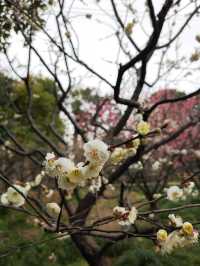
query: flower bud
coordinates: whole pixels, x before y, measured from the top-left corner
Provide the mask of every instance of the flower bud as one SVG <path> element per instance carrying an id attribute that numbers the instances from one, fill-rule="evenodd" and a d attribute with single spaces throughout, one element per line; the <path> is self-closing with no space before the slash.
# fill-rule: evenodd
<path id="1" fill-rule="evenodd" d="M 168 234 L 166 230 L 162 229 L 160 229 L 157 233 L 157 240 L 160 241 L 166 241 Z"/>
<path id="2" fill-rule="evenodd" d="M 193 225 L 191 223 L 187 222 L 185 222 L 182 227 L 182 231 L 185 235 L 192 236 L 193 234 Z"/>

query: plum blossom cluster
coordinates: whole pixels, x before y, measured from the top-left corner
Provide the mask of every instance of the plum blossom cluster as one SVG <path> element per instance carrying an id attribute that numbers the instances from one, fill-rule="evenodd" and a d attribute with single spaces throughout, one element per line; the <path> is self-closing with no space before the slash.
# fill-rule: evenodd
<path id="1" fill-rule="evenodd" d="M 129 147 L 116 147 L 112 153 L 111 156 L 111 163 L 113 163 L 115 165 L 119 164 L 121 162 L 127 158 L 128 156 L 135 155 L 137 151 L 137 150 L 140 145 L 141 144 L 140 139 L 136 139 L 129 143 Z"/>
<path id="2" fill-rule="evenodd" d="M 180 187 L 175 185 L 170 187 L 166 189 L 165 190 L 167 195 L 167 199 L 175 202 L 181 200 L 187 200 L 185 199 L 189 196 L 193 196 L 194 197 L 198 195 L 198 190 L 195 189 L 195 183 L 193 182 L 187 182 L 181 189 Z"/>
<path id="3" fill-rule="evenodd" d="M 141 114 L 138 114 L 138 118 L 136 119 L 136 123 L 135 130 L 137 133 L 137 134 L 133 140 L 129 142 L 127 146 L 125 147 L 116 147 L 112 153 L 111 156 L 111 162 L 116 165 L 117 164 L 121 162 L 128 157 L 136 154 L 137 150 L 141 144 L 141 139 L 142 137 L 144 142 L 144 137 L 148 135 L 150 132 L 151 128 L 149 123 L 145 121 L 144 122 Z"/>
<path id="4" fill-rule="evenodd" d="M 40 185 L 45 175 L 52 177 L 56 177 L 58 182 L 58 187 L 61 189 L 68 190 L 68 194 L 73 191 L 76 186 L 84 186 L 86 182 L 89 182 L 89 191 L 93 193 L 98 192 L 103 184 L 107 184 L 108 180 L 100 174 L 105 164 L 108 160 L 110 156 L 110 152 L 107 145 L 103 141 L 95 139 L 84 144 L 83 148 L 86 161 L 76 164 L 71 160 L 67 158 L 63 157 L 57 158 L 54 153 L 47 153 L 44 163 L 44 171 L 37 175 L 34 180 L 26 183 L 26 186 L 23 186 L 16 184 L 12 186 L 8 187 L 7 191 L 1 195 L 1 203 L 4 205 L 11 205 L 15 207 L 19 207 L 25 204 L 26 198 L 30 189 L 36 187 Z M 55 203 L 50 203 L 46 205 L 48 213 L 53 216 L 57 216 L 59 212 L 59 206 Z"/>
<path id="5" fill-rule="evenodd" d="M 116 206 L 115 208 L 114 206 L 113 213 L 114 217 L 117 219 L 119 224 L 123 226 L 131 226 L 129 225 L 134 224 L 137 218 L 138 211 L 137 210 L 134 206 L 129 210 L 124 207 L 122 207 Z"/>
<path id="6" fill-rule="evenodd" d="M 99 176 L 96 178 L 92 179 L 89 187 L 89 191 L 94 194 L 101 190 L 102 185 L 104 185 L 108 184 L 108 179 L 103 176 Z"/>
<path id="7" fill-rule="evenodd" d="M 177 217 L 173 214 L 172 214 L 170 215 L 169 216 L 170 222 L 173 226 L 177 228 L 177 229 L 169 233 L 165 230 L 161 229 L 157 232 L 157 236 L 158 248 L 160 250 L 161 254 L 168 254 L 172 253 L 175 249 L 190 246 L 198 242 L 198 239 L 199 235 L 198 231 L 194 229 L 192 224 L 188 222 L 183 222 L 181 217 Z"/>
<path id="8" fill-rule="evenodd" d="M 52 153 L 47 153 L 44 164 L 45 173 L 51 177 L 56 177 L 58 181 L 58 187 L 65 190 L 69 190 L 73 191 L 76 186 L 84 186 L 87 181 L 90 181 L 92 187 L 91 187 L 90 191 L 95 192 L 99 191 L 100 187 L 106 181 L 99 176 L 105 164 L 108 160 L 110 156 L 110 152 L 107 145 L 103 141 L 95 139 L 84 144 L 83 148 L 86 161 L 75 164 L 71 159 L 63 157 L 58 158 Z"/>

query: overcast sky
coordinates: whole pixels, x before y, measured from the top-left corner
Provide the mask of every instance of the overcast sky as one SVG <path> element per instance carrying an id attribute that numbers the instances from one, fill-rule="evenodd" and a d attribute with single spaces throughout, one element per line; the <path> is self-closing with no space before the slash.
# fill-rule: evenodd
<path id="1" fill-rule="evenodd" d="M 84 1 L 77 0 L 75 1 L 67 1 L 66 12 L 69 12 L 69 18 L 76 32 L 79 42 L 77 42 L 74 34 L 72 33 L 76 45 L 79 49 L 79 57 L 84 61 L 92 68 L 103 76 L 113 84 L 115 83 L 119 63 L 124 63 L 128 60 L 120 50 L 114 32 L 118 30 L 118 25 L 113 16 L 112 8 L 109 0 L 101 0 L 98 6 L 94 0 Z M 200 85 L 199 72 L 194 70 L 199 67 L 199 62 L 191 63 L 187 60 L 182 60 L 180 67 L 181 69 L 174 70 L 171 74 L 164 77 L 156 84 L 154 88 L 150 89 L 145 88 L 146 93 L 150 93 L 159 88 L 177 88 L 188 92 L 194 90 Z M 200 49 L 200 45 L 195 39 L 195 35 L 200 34 L 199 25 L 199 18 L 194 18 L 176 44 L 179 46 L 178 51 L 178 58 L 184 57 L 189 58 L 194 51 Z M 107 85 L 101 82 L 86 72 L 84 68 L 77 68 L 77 65 L 71 64 L 72 74 L 78 83 L 79 79 L 84 86 L 94 86 L 100 88 L 102 93 L 110 91 Z M 23 72 L 23 68 L 26 63 L 26 52 L 22 45 L 21 37 L 13 35 L 11 42 L 12 44 L 9 51 L 10 57 L 16 60 L 19 70 Z M 141 48 L 144 46 L 151 31 L 151 26 L 148 17 L 145 17 L 141 23 L 136 23 L 133 29 L 132 37 Z M 135 19 L 141 21 L 144 13 L 144 0 L 136 0 L 133 7 L 138 11 L 136 17 L 127 13 L 126 8 L 117 1 L 119 11 L 125 24 Z M 46 40 L 42 34 L 38 34 L 35 39 L 34 46 L 38 48 L 40 52 L 48 63 L 50 65 L 55 58 L 52 53 L 47 52 L 49 46 Z M 157 71 L 157 65 L 161 56 L 160 50 L 153 58 L 150 63 L 147 70 L 147 81 L 150 83 L 154 81 Z M 32 72 L 36 74 L 48 75 L 47 71 L 42 67 L 38 59 L 33 56 L 32 61 Z M 52 36 L 57 36 L 57 30 L 54 18 L 54 11 L 47 15 L 48 20 L 47 27 Z M 193 8 L 192 3 L 188 8 L 183 10 L 182 14 L 175 20 L 176 24 L 175 29 L 180 27 L 185 20 L 187 12 Z M 167 56 L 168 60 L 176 60 L 177 54 L 173 45 Z M 60 61 L 59 66 L 61 79 L 63 83 L 67 82 L 65 73 L 63 72 L 64 68 L 63 62 Z M 8 66 L 3 56 L 0 56 L 0 70 L 9 70 Z M 168 22 L 163 30 L 162 43 L 164 43 L 166 39 L 168 31 Z M 163 1 L 158 0 L 154 0 L 154 4 L 156 8 L 157 13 Z M 134 79 L 127 80 L 128 86 L 130 87 L 134 86 Z M 135 52 L 134 49 L 129 44 L 128 49 L 134 56 Z M 183 6 L 187 5 L 191 1 L 187 0 L 182 0 Z M 92 15 L 90 19 L 85 18 L 87 13 Z M 133 1 L 125 1 L 128 3 Z"/>

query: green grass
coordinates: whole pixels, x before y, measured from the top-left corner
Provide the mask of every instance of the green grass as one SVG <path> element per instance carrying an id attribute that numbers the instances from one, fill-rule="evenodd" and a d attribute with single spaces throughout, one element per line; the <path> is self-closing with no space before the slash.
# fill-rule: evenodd
<path id="1" fill-rule="evenodd" d="M 80 255 L 78 251 L 69 238 L 61 241 L 57 240 L 49 240 L 55 236 L 48 233 L 44 233 L 41 229 L 33 226 L 25 221 L 24 215 L 15 212 L 11 212 L 6 210 L 1 210 L 0 225 L 0 266 L 39 266 L 50 266 L 48 265 L 57 266 L 87 266 L 87 265 Z M 53 252 L 56 258 L 55 261 L 48 258 Z M 47 240 L 45 243 L 38 243 L 44 240 Z M 32 247 L 30 243 L 34 243 Z M 7 251 L 9 253 L 6 255 Z M 5 256 L 1 255 L 5 254 Z"/>

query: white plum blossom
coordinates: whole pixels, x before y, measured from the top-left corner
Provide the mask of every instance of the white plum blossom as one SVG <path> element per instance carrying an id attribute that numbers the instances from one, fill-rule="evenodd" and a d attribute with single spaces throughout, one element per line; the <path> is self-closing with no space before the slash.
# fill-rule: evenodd
<path id="1" fill-rule="evenodd" d="M 183 155 L 187 155 L 188 153 L 189 152 L 185 149 L 183 149 L 179 152 Z"/>
<path id="2" fill-rule="evenodd" d="M 91 184 L 89 188 L 89 191 L 94 194 L 98 192 L 98 190 L 99 192 L 102 186 L 102 178 L 99 176 L 98 178 L 94 179 L 91 180 Z"/>
<path id="3" fill-rule="evenodd" d="M 56 164 L 55 166 L 56 157 L 54 153 L 47 153 L 45 159 L 45 161 L 43 163 L 45 169 L 45 173 L 51 177 L 55 177 L 56 175 Z"/>
<path id="4" fill-rule="evenodd" d="M 191 181 L 191 182 L 188 183 L 187 187 L 191 189 L 191 190 L 195 187 L 195 183 Z"/>
<path id="5" fill-rule="evenodd" d="M 192 194 L 192 197 L 197 197 L 199 195 L 199 191 L 196 189 L 192 192 L 191 196 Z"/>
<path id="6" fill-rule="evenodd" d="M 200 150 L 197 150 L 193 151 L 194 155 L 199 159 L 200 159 Z"/>
<path id="7" fill-rule="evenodd" d="M 126 213 L 127 213 L 127 211 L 125 207 L 124 207 L 117 206 L 113 208 L 113 214 L 117 217 L 119 217 Z"/>
<path id="8" fill-rule="evenodd" d="M 65 232 L 65 233 L 60 232 L 56 234 L 58 235 L 56 236 L 60 236 L 56 239 L 61 241 L 64 240 L 71 238 L 70 237 L 70 235 L 69 234 Z"/>
<path id="9" fill-rule="evenodd" d="M 181 217 L 180 216 L 176 216 L 173 214 L 169 214 L 168 217 L 172 225 L 176 227 L 177 228 L 182 227 L 183 223 L 183 221 Z"/>
<path id="10" fill-rule="evenodd" d="M 121 207 L 117 206 L 115 207 L 114 207 L 113 211 L 114 217 L 115 215 L 118 220 L 118 223 L 123 226 L 130 226 L 130 225 L 135 223 L 135 221 L 137 218 L 137 213 L 138 213 L 137 209 L 133 206 L 130 211 L 129 209 L 128 211 L 125 207 Z"/>
<path id="11" fill-rule="evenodd" d="M 16 119 L 23 117 L 21 115 L 16 113 L 17 114 L 14 114 L 13 118 Z"/>
<path id="12" fill-rule="evenodd" d="M 57 258 L 54 252 L 53 252 L 48 256 L 48 260 L 52 263 L 52 262 L 55 263 L 57 259 Z"/>
<path id="13" fill-rule="evenodd" d="M 160 193 L 154 193 L 153 195 L 153 199 L 156 199 L 154 200 L 161 198 L 162 196 L 162 194 Z"/>
<path id="14" fill-rule="evenodd" d="M 103 141 L 96 139 L 94 139 L 84 144 L 83 148 L 84 150 L 84 154 L 86 158 L 89 162 L 96 162 L 102 164 L 103 164 L 109 159 L 110 153 L 108 149 L 107 143 L 106 145 Z"/>
<path id="15" fill-rule="evenodd" d="M 6 206 L 10 204 L 9 203 L 7 196 L 7 193 L 3 193 L 1 196 L 1 203 Z"/>
<path id="16" fill-rule="evenodd" d="M 31 186 L 30 182 L 26 182 L 24 189 L 25 189 L 27 193 L 31 190 L 32 186 Z"/>
<path id="17" fill-rule="evenodd" d="M 134 117 L 134 121 L 138 123 L 142 121 L 143 121 L 143 115 L 141 113 L 137 113 Z"/>
<path id="18" fill-rule="evenodd" d="M 50 215 L 54 217 L 57 217 L 59 214 L 61 209 L 60 208 L 58 204 L 54 202 L 50 203 L 47 203 L 46 208 L 47 206 L 47 210 Z"/>
<path id="19" fill-rule="evenodd" d="M 151 219 L 154 219 L 155 218 L 155 214 L 153 213 L 151 213 L 147 216 Z"/>
<path id="20" fill-rule="evenodd" d="M 137 161 L 139 162 L 133 164 L 133 165 L 130 166 L 131 169 L 141 171 L 139 170 L 143 170 L 143 165 L 141 161 Z"/>
<path id="21" fill-rule="evenodd" d="M 172 186 L 166 190 L 167 195 L 167 199 L 171 201 L 176 201 L 182 198 L 183 194 L 183 190 L 177 186 Z"/>
<path id="22" fill-rule="evenodd" d="M 27 186 L 26 188 L 19 185 L 14 185 L 13 187 L 9 187 L 7 190 L 7 192 L 2 194 L 1 199 L 2 204 L 7 205 L 12 205 L 16 207 L 19 207 L 25 204 L 25 199 L 24 197 L 26 197 L 28 193 Z M 18 192 L 20 192 L 25 196 L 23 197 L 20 193 Z"/>
<path id="23" fill-rule="evenodd" d="M 89 189 L 90 192 L 94 194 L 101 190 L 102 185 L 104 185 L 108 184 L 109 180 L 108 182 L 108 179 L 103 176 L 99 176 L 96 178 L 91 179 Z"/>
<path id="24" fill-rule="evenodd" d="M 54 153 L 53 152 L 51 153 L 47 153 L 45 159 L 47 161 L 51 160 L 56 158 Z"/>
<path id="25" fill-rule="evenodd" d="M 191 195 L 195 186 L 195 183 L 193 182 L 190 182 L 186 183 L 183 189 L 183 192 L 185 196 L 187 196 Z"/>
<path id="26" fill-rule="evenodd" d="M 154 171 L 158 171 L 160 168 L 160 163 L 161 162 L 157 161 L 153 163 L 152 168 Z"/>
<path id="27" fill-rule="evenodd" d="M 41 173 L 37 175 L 33 181 L 29 182 L 30 186 L 32 187 L 36 187 L 40 185 L 43 179 L 45 174 L 43 170 Z"/>
<path id="28" fill-rule="evenodd" d="M 159 245 L 160 243 L 161 253 L 164 254 L 169 254 L 176 248 L 180 246 L 181 246 L 181 238 L 178 231 L 174 231 L 168 235 L 165 241 L 160 242 Z"/>
<path id="29" fill-rule="evenodd" d="M 25 196 L 27 195 L 27 191 L 24 187 L 17 185 L 15 185 L 13 186 L 17 189 L 16 191 L 13 187 L 9 187 L 7 191 L 7 198 L 10 203 L 18 207 L 24 205 L 25 201 L 25 199 L 17 190 L 18 190 Z"/>
<path id="30" fill-rule="evenodd" d="M 105 186 L 106 185 L 110 182 L 109 181 L 106 177 L 102 176 L 102 182 Z"/>
<path id="31" fill-rule="evenodd" d="M 159 161 L 161 163 L 167 163 L 167 158 L 159 158 L 158 162 Z"/>
<path id="32" fill-rule="evenodd" d="M 176 149 L 172 149 L 171 151 L 171 155 L 179 155 L 180 154 L 180 150 Z"/>
<path id="33" fill-rule="evenodd" d="M 107 187 L 109 189 L 112 191 L 115 191 L 115 186 L 112 184 L 108 184 Z"/>
<path id="34" fill-rule="evenodd" d="M 47 191 L 46 198 L 48 198 L 48 199 L 52 197 L 54 193 L 54 191 L 55 190 L 51 189 Z"/>

